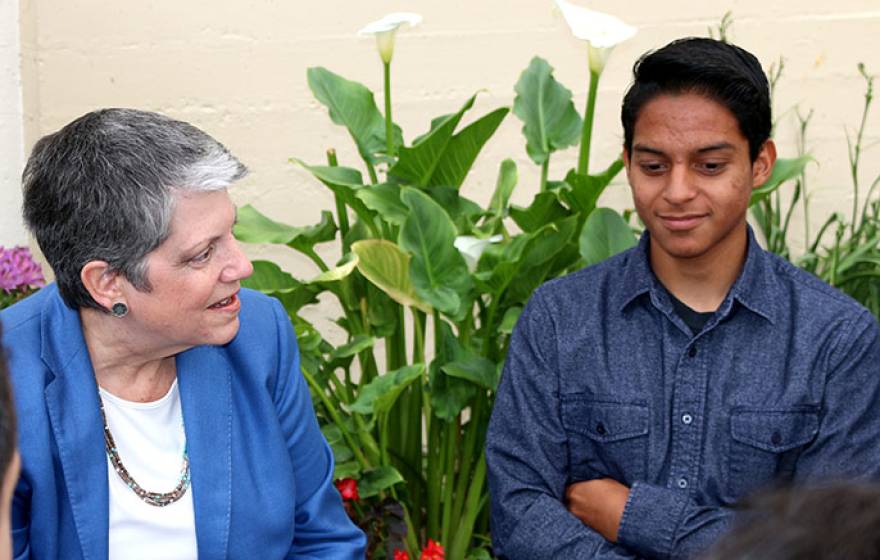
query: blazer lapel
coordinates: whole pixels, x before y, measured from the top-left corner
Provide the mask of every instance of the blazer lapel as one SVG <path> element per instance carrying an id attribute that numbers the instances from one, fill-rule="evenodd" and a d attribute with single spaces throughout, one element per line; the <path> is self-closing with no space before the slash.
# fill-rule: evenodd
<path id="1" fill-rule="evenodd" d="M 190 464 L 198 550 L 200 558 L 226 558 L 230 526 L 232 479 L 232 411 L 231 368 L 224 356 L 215 347 L 201 346 L 179 354 L 176 361 L 177 371 Z"/>
<path id="2" fill-rule="evenodd" d="M 45 387 L 45 397 L 72 512 L 84 560 L 102 560 L 108 558 L 108 534 L 109 518 L 107 470 L 102 421 L 100 417 L 97 387 L 92 366 L 82 334 L 78 313 L 68 308 L 56 297 L 47 307 L 42 316 L 42 359 L 56 377 Z"/>

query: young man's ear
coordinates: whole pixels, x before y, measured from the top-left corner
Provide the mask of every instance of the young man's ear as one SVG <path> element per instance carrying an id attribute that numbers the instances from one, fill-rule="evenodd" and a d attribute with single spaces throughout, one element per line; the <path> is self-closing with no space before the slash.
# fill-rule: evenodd
<path id="1" fill-rule="evenodd" d="M 753 189 L 761 186 L 770 178 L 777 156 L 775 144 L 772 139 L 766 140 L 752 165 L 753 183 Z"/>
<path id="2" fill-rule="evenodd" d="M 112 271 L 107 262 L 97 260 L 88 262 L 81 270 L 80 276 L 85 288 L 96 302 L 107 310 L 111 309 L 114 303 L 118 302 L 122 297 L 122 292 L 120 284 L 123 279 L 118 272 Z"/>

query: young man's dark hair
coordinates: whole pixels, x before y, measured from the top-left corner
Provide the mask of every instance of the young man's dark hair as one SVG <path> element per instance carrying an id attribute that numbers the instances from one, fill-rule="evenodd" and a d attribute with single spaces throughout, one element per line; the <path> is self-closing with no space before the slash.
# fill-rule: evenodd
<path id="1" fill-rule="evenodd" d="M 749 144 L 750 159 L 754 161 L 765 141 L 769 138 L 772 126 L 769 84 L 759 62 L 755 56 L 739 47 L 717 40 L 702 38 L 685 38 L 673 42 L 658 50 L 646 53 L 635 64 L 633 70 L 634 80 L 623 100 L 621 116 L 624 132 L 624 147 L 631 153 L 635 124 L 641 109 L 649 101 L 662 94 L 696 93 L 711 98 L 731 111 Z"/>
<path id="2" fill-rule="evenodd" d="M 840 558 L 850 560 L 874 560 L 880 557 L 880 484 L 852 483 L 826 484 L 815 488 L 793 487 L 755 496 L 744 503 L 749 511 L 730 533 L 720 540 L 704 560 L 830 560 Z"/>

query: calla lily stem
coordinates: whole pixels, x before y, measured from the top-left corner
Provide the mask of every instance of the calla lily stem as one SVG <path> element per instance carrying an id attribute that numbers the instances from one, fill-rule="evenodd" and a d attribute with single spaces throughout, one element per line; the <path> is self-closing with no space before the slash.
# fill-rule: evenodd
<path id="1" fill-rule="evenodd" d="M 589 161 L 591 142 L 591 136 L 594 118 L 598 83 L 600 74 L 591 70 L 590 75 L 590 81 L 583 123 L 577 172 L 582 175 L 588 174 Z"/>
<path id="2" fill-rule="evenodd" d="M 386 137 L 387 153 L 389 157 L 394 157 L 393 127 L 391 100 L 391 67 L 390 62 L 383 62 L 384 76 L 384 90 Z"/>

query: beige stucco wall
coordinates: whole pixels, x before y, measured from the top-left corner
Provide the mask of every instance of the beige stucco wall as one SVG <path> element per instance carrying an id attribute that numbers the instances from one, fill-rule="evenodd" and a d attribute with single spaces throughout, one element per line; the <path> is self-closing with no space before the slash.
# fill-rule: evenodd
<path id="1" fill-rule="evenodd" d="M 256 0 L 245 2 L 206 0 L 136 2 L 21 0 L 25 146 L 86 111 L 103 106 L 131 106 L 159 111 L 190 121 L 213 134 L 249 165 L 253 172 L 234 193 L 237 203 L 252 203 L 279 220 L 302 225 L 316 221 L 320 211 L 333 205 L 329 191 L 286 161 L 290 155 L 321 164 L 326 147 L 336 147 L 343 165 L 358 164 L 347 133 L 332 124 L 307 87 L 305 69 L 319 64 L 380 91 L 382 71 L 372 40 L 356 37 L 358 28 L 390 11 L 417 11 L 425 17 L 422 26 L 399 34 L 394 63 L 395 120 L 403 126 L 408 141 L 426 130 L 431 117 L 455 110 L 473 91 L 482 90 L 472 116 L 513 102 L 513 85 L 534 54 L 546 58 L 556 69 L 556 77 L 574 91 L 577 109 L 582 110 L 587 85 L 586 46 L 573 39 L 549 0 L 426 0 L 413 2 L 324 0 L 320 2 Z M 728 9 L 734 14 L 733 40 L 757 54 L 767 66 L 784 55 L 786 70 L 777 94 L 781 155 L 793 155 L 793 106 L 815 110 L 808 144 L 821 164 L 811 174 L 815 213 L 848 208 L 849 190 L 844 129 L 857 126 L 864 91 L 855 65 L 862 60 L 872 72 L 880 73 L 880 4 L 875 0 L 778 0 L 734 0 L 723 2 L 599 0 L 591 3 L 592 8 L 613 13 L 641 29 L 636 37 L 616 49 L 601 82 L 594 145 L 593 170 L 603 166 L 618 154 L 621 137 L 617 111 L 633 60 L 641 53 L 682 35 L 704 35 Z M 535 193 L 539 172 L 526 156 L 520 122 L 511 114 L 482 153 L 462 192 L 482 203 L 489 198 L 500 160 L 512 156 L 520 168 L 520 182 L 513 201 L 525 205 Z M 603 203 L 621 208 L 629 205 L 628 189 L 621 182 L 609 189 Z M 573 150 L 553 159 L 550 178 L 561 176 L 575 161 Z M 880 146 L 866 156 L 865 181 L 880 172 Z M 282 263 L 298 275 L 309 276 L 313 270 L 302 260 L 289 256 Z M 869 136 L 880 140 L 880 111 L 878 107 L 870 119 Z M 6 207 L 4 221 L 13 210 Z"/>
<path id="2" fill-rule="evenodd" d="M 24 159 L 22 84 L 20 68 L 19 0 L 0 0 L 0 214 L 0 246 L 20 245 L 27 243 L 27 237 L 19 217 L 21 201 L 19 178 Z"/>

